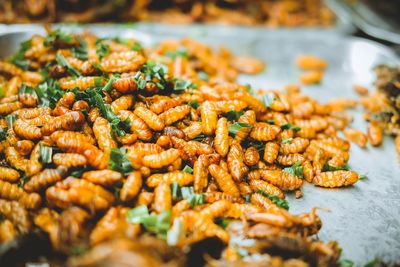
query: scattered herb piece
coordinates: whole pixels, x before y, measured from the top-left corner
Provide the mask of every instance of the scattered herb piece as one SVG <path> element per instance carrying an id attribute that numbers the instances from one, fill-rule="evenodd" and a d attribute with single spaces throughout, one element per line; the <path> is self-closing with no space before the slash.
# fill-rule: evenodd
<path id="1" fill-rule="evenodd" d="M 130 173 L 133 169 L 131 162 L 126 155 L 127 148 L 112 148 L 110 151 L 110 156 L 108 164 L 108 167 L 112 170 L 113 170 L 126 174 Z"/>
<path id="2" fill-rule="evenodd" d="M 290 138 L 286 139 L 282 139 L 282 142 L 280 143 L 285 144 L 291 144 L 293 142 L 293 138 Z"/>
<path id="3" fill-rule="evenodd" d="M 365 174 L 361 175 L 359 175 L 359 180 L 364 180 L 368 179 L 368 176 Z"/>
<path id="4" fill-rule="evenodd" d="M 347 170 L 347 171 L 351 170 L 351 169 L 350 165 L 346 164 L 344 164 L 341 166 L 335 167 L 337 166 L 332 166 L 326 163 L 323 167 L 322 172 L 332 171 L 343 170 Z"/>
<path id="5" fill-rule="evenodd" d="M 237 122 L 233 124 L 228 127 L 228 130 L 231 135 L 235 136 L 240 129 L 245 128 L 251 128 L 251 125 L 247 123 L 241 123 Z"/>
<path id="6" fill-rule="evenodd" d="M 272 119 L 270 119 L 265 122 L 272 125 L 276 124 L 274 123 L 276 122 Z"/>
<path id="7" fill-rule="evenodd" d="M 282 124 L 281 127 L 282 130 L 291 129 L 292 129 L 292 130 L 297 132 L 301 130 L 301 128 L 293 125 L 290 123 L 285 123 L 287 124 Z"/>
<path id="8" fill-rule="evenodd" d="M 74 170 L 70 173 L 70 176 L 77 177 L 75 178 L 80 178 L 83 174 L 85 172 L 91 170 L 90 167 L 86 166 L 85 167 L 81 167 Z"/>
<path id="9" fill-rule="evenodd" d="M 72 44 L 74 41 L 74 37 L 71 35 L 60 30 L 61 29 L 56 29 L 48 34 L 45 39 L 44 44 L 46 46 L 52 46 L 54 43 L 59 42 L 60 42 L 68 44 Z"/>
<path id="10" fill-rule="evenodd" d="M 4 141 L 6 139 L 7 133 L 7 129 L 0 126 L 0 141 Z"/>
<path id="11" fill-rule="evenodd" d="M 230 222 L 229 220 L 223 217 L 217 217 L 214 219 L 214 223 L 225 229 L 227 228 Z"/>
<path id="12" fill-rule="evenodd" d="M 39 157 L 40 162 L 45 163 L 43 164 L 48 164 L 52 163 L 53 149 L 55 148 L 41 144 L 40 145 L 40 151 L 39 149 L 40 159 Z"/>
<path id="13" fill-rule="evenodd" d="M 170 59 L 175 59 L 179 57 L 187 58 L 188 56 L 188 51 L 186 47 L 179 47 L 175 50 L 177 51 L 167 51 L 165 54 L 165 56 L 172 58 Z"/>
<path id="14" fill-rule="evenodd" d="M 108 55 L 109 55 L 110 51 L 110 46 L 102 42 L 107 39 L 98 39 L 100 40 L 96 41 L 96 53 L 99 57 L 101 59 Z"/>
<path id="15" fill-rule="evenodd" d="M 372 267 L 381 266 L 379 265 L 381 261 L 379 258 L 378 258 L 374 258 L 374 259 L 368 262 L 363 266 L 366 267 Z"/>
<path id="16" fill-rule="evenodd" d="M 205 203 L 205 195 L 203 194 L 199 194 L 195 193 L 193 188 L 192 186 L 184 187 L 180 187 L 178 183 L 175 182 L 171 184 L 171 189 L 173 201 L 177 201 L 182 199 L 186 199 L 189 203 L 191 207 L 195 207 L 196 205 L 200 205 Z"/>
<path id="17" fill-rule="evenodd" d="M 199 134 L 199 135 L 192 139 L 192 140 L 201 142 L 202 141 L 207 137 L 205 134 Z"/>
<path id="18" fill-rule="evenodd" d="M 165 240 L 167 236 L 167 232 L 170 227 L 170 223 L 171 211 L 165 211 L 157 215 L 150 215 L 148 209 L 146 205 L 142 205 L 138 207 L 130 210 L 126 213 L 126 219 L 128 223 L 134 223 L 138 224 L 138 223 L 142 224 L 145 229 L 150 232 L 156 234 L 158 238 Z"/>
<path id="19" fill-rule="evenodd" d="M 237 121 L 240 117 L 240 115 L 241 117 L 244 113 L 243 109 L 242 111 L 237 111 L 239 112 L 232 110 L 228 112 L 224 115 L 227 119 L 227 120 L 232 121 Z"/>
<path id="20" fill-rule="evenodd" d="M 27 40 L 27 41 L 22 42 L 20 46 L 19 51 L 12 56 L 10 57 L 9 61 L 14 64 L 20 68 L 24 70 L 26 70 L 29 68 L 30 62 L 29 60 L 25 59 L 24 53 L 31 47 L 31 40 Z"/>
<path id="21" fill-rule="evenodd" d="M 77 58 L 81 60 L 87 60 L 88 58 L 88 49 L 87 44 L 83 39 L 79 39 L 79 45 L 75 46 L 71 49 L 72 53 L 72 55 L 76 58 Z"/>
<path id="22" fill-rule="evenodd" d="M 184 230 L 182 221 L 179 218 L 175 218 L 172 226 L 167 233 L 167 244 L 171 246 L 175 246 L 182 237 L 183 236 L 183 232 Z"/>
<path id="23" fill-rule="evenodd" d="M 278 206 L 287 210 L 289 210 L 289 205 L 288 201 L 284 199 L 280 199 L 279 197 L 275 196 L 273 196 L 269 194 L 262 190 L 257 190 L 256 194 L 257 192 L 265 197 L 269 198 L 272 202 Z"/>
<path id="24" fill-rule="evenodd" d="M 82 76 L 81 75 L 81 73 L 79 71 L 72 67 L 72 65 L 67 61 L 63 55 L 59 54 L 56 55 L 56 60 L 58 64 L 66 68 L 68 73 L 73 76 L 76 77 Z"/>
<path id="25" fill-rule="evenodd" d="M 192 87 L 193 84 L 192 83 L 190 80 L 180 79 L 175 78 L 174 80 L 175 80 L 174 86 L 174 90 L 177 91 L 185 90 Z"/>
<path id="26" fill-rule="evenodd" d="M 287 167 L 282 170 L 289 173 L 290 173 L 301 178 L 304 178 L 303 169 L 303 165 L 302 167 L 301 162 L 298 162 L 294 164 L 290 167 Z"/>
<path id="27" fill-rule="evenodd" d="M 185 165 L 185 166 L 182 171 L 188 173 L 192 174 L 193 173 L 193 169 L 188 165 Z"/>
<path id="28" fill-rule="evenodd" d="M 355 266 L 354 262 L 348 259 L 342 259 L 338 261 L 338 265 L 341 267 L 351 267 Z"/>
<path id="29" fill-rule="evenodd" d="M 45 82 L 38 85 L 39 86 L 35 88 L 36 95 L 38 96 L 39 100 L 39 105 L 54 108 L 59 99 L 63 96 L 65 92 L 61 90 L 57 81 L 53 79 L 50 79 Z"/>
<path id="30" fill-rule="evenodd" d="M 138 71 L 134 77 L 135 80 L 139 89 L 141 90 L 145 89 L 145 87 L 147 83 L 151 83 L 155 84 L 158 88 L 163 89 L 167 88 L 168 82 L 165 78 L 165 75 L 168 71 L 166 66 L 162 64 L 157 63 L 153 61 L 146 61 L 148 62 L 144 65 L 143 65 L 140 71 Z"/>
<path id="31" fill-rule="evenodd" d="M 270 107 L 271 103 L 272 104 L 275 99 L 275 95 L 272 93 L 266 93 L 268 94 L 264 94 L 261 98 L 262 103 L 263 102 L 266 107 Z"/>
<path id="32" fill-rule="evenodd" d="M 15 114 L 10 114 L 6 116 L 5 119 L 7 123 L 8 128 L 13 128 L 13 124 L 16 119 L 17 119 L 17 115 Z"/>
<path id="33" fill-rule="evenodd" d="M 190 101 L 186 104 L 188 105 L 195 109 L 196 109 L 201 105 L 196 101 Z"/>

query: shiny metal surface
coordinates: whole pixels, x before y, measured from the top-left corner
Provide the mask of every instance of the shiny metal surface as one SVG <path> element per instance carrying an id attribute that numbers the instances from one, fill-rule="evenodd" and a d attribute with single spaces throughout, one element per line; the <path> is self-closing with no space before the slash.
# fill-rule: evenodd
<path id="1" fill-rule="evenodd" d="M 342 97 L 356 98 L 357 96 L 352 90 L 352 84 L 357 83 L 371 88 L 374 79 L 373 68 L 376 64 L 399 64 L 399 60 L 391 50 L 379 44 L 363 39 L 348 37 L 333 32 L 316 31 L 264 30 L 247 28 L 223 27 L 215 27 L 148 25 L 136 25 L 134 29 L 128 29 L 121 27 L 87 26 L 92 31 L 103 36 L 110 35 L 121 35 L 137 38 L 148 45 L 167 38 L 191 37 L 216 47 L 223 45 L 229 48 L 236 54 L 255 56 L 266 61 L 268 66 L 264 72 L 256 76 L 242 75 L 239 80 L 242 83 L 250 83 L 255 89 L 264 88 L 278 88 L 291 83 L 297 83 L 300 72 L 296 67 L 294 62 L 297 55 L 304 53 L 310 53 L 328 60 L 329 66 L 320 85 L 303 86 L 303 92 L 323 102 L 333 98 Z M 309 211 L 313 207 L 319 207 L 330 211 L 321 210 L 317 213 L 322 217 L 323 227 L 318 237 L 323 240 L 338 240 L 343 249 L 343 256 L 362 264 L 376 257 L 389 261 L 400 261 L 400 167 L 392 138 L 386 136 L 382 147 L 361 149 L 352 144 L 350 166 L 359 173 L 369 175 L 367 180 L 358 182 L 355 186 L 342 189 L 323 189 L 307 184 L 303 187 L 304 197 L 296 200 L 292 194 L 288 196 L 291 212 Z M 350 112 L 355 116 L 351 126 L 365 131 L 367 125 L 362 118 L 362 109 L 358 108 Z M 15 39 L 7 43 L 4 36 L 0 38 L 1 46 L 15 46 Z M 76 26 L 67 26 L 66 30 L 83 30 Z M 8 30 L 19 29 L 10 26 Z"/>

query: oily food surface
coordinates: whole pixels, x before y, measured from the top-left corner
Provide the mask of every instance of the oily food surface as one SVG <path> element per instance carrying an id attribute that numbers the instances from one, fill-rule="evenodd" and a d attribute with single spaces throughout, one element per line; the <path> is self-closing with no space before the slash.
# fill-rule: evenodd
<path id="1" fill-rule="evenodd" d="M 237 234 L 263 242 L 253 249 L 246 248 L 244 258 L 275 247 L 291 251 L 282 240 L 300 243 L 295 250 L 303 256 L 305 262 L 334 264 L 339 256 L 339 247 L 334 243 L 324 244 L 309 238 L 318 232 L 322 224 L 315 212 L 297 215 L 289 214 L 284 192 L 300 190 L 305 181 L 323 187 L 340 187 L 355 184 L 359 178 L 357 173 L 348 169 L 349 143 L 337 136 L 336 132 L 345 128 L 350 118 L 341 112 L 343 104 L 335 102 L 322 104 L 300 93 L 298 86 L 289 86 L 283 90 L 268 91 L 259 96 L 248 87 L 234 83 L 239 72 L 252 74 L 261 71 L 265 65 L 256 59 L 235 56 L 225 49 L 214 52 L 208 47 L 192 40 L 166 41 L 153 48 L 143 49 L 138 41 L 121 39 L 99 39 L 89 34 L 80 36 L 67 34 L 57 30 L 45 37 L 37 36 L 22 44 L 20 52 L 0 64 L 2 96 L 0 101 L 1 133 L 0 211 L 3 216 L 1 238 L 5 242 L 38 228 L 47 233 L 55 249 L 69 255 L 73 246 L 97 247 L 111 237 L 136 238 L 147 232 L 178 248 L 184 248 L 214 236 L 227 246 L 221 260 L 239 260 L 242 256 L 238 244 L 233 244 L 232 237 Z M 229 226 L 229 220 L 244 220 L 246 227 L 242 232 Z M 118 246 L 131 247 L 121 241 Z"/>

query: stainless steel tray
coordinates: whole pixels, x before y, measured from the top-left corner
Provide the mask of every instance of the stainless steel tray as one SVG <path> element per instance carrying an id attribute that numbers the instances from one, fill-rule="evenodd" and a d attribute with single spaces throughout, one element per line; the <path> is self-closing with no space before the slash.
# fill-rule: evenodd
<path id="1" fill-rule="evenodd" d="M 352 22 L 359 28 L 363 31 L 369 35 L 379 39 L 389 41 L 400 45 L 400 36 L 399 23 L 395 23 L 386 18 L 384 14 L 378 12 L 372 8 L 368 4 L 361 0 L 357 1 L 353 4 L 349 4 L 346 0 L 326 0 L 329 7 L 340 17 L 348 18 L 350 17 Z M 375 1 L 381 5 L 386 4 L 385 1 Z"/>
<path id="2" fill-rule="evenodd" d="M 299 72 L 294 63 L 296 56 L 303 53 L 310 53 L 321 57 L 329 61 L 329 66 L 322 83 L 315 86 L 304 86 L 302 91 L 322 102 L 332 98 L 342 97 L 357 98 L 351 89 L 354 82 L 371 88 L 374 77 L 372 69 L 378 63 L 399 64 L 400 61 L 393 52 L 384 46 L 364 39 L 343 36 L 332 31 L 291 31 L 287 30 L 263 31 L 256 29 L 235 27 L 179 26 L 154 25 L 150 30 L 145 26 L 137 25 L 134 29 L 100 25 L 88 25 L 84 27 L 102 36 L 110 36 L 121 35 L 140 39 L 147 45 L 169 38 L 192 37 L 216 47 L 224 45 L 238 54 L 255 56 L 266 61 L 268 66 L 264 72 L 256 76 L 241 75 L 240 83 L 249 83 L 255 88 L 279 88 L 287 84 L 297 82 Z M 343 248 L 343 257 L 354 260 L 357 264 L 362 264 L 377 256 L 384 260 L 400 262 L 400 167 L 392 138 L 386 136 L 382 147 L 361 149 L 352 144 L 350 164 L 355 171 L 368 175 L 368 179 L 357 183 L 354 187 L 339 189 L 323 189 L 307 184 L 303 187 L 304 195 L 303 199 L 296 199 L 291 195 L 287 196 L 293 213 L 308 211 L 313 207 L 329 208 L 330 212 L 318 211 L 323 221 L 323 227 L 319 235 L 322 240 L 338 240 Z M 352 126 L 365 131 L 366 125 L 362 118 L 362 109 L 358 108 L 352 112 L 354 119 Z M 9 34 L 6 41 L 0 36 L 0 43 L 4 47 L 5 43 L 15 46 Z M 65 26 L 65 30 L 82 31 L 82 27 L 74 26 Z M 8 26 L 7 31 L 22 31 L 21 26 Z M 43 30 L 38 26 L 29 26 L 31 31 Z"/>

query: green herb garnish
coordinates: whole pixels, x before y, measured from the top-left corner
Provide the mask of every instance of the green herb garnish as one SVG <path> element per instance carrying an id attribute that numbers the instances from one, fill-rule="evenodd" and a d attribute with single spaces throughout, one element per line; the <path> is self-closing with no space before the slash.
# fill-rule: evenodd
<path id="1" fill-rule="evenodd" d="M 303 165 L 302 167 L 301 162 L 298 162 L 294 164 L 290 167 L 287 167 L 282 170 L 289 173 L 290 173 L 301 178 L 305 177 L 304 176 L 303 171 Z"/>
<path id="2" fill-rule="evenodd" d="M 292 130 L 297 132 L 301 130 L 301 128 L 293 125 L 294 124 L 288 123 L 284 124 L 282 124 L 281 127 L 282 130 L 291 129 L 292 129 Z"/>
<path id="3" fill-rule="evenodd" d="M 322 172 L 332 171 L 343 170 L 347 170 L 347 171 L 351 170 L 351 169 L 350 165 L 346 164 L 344 164 L 340 166 L 336 167 L 337 166 L 332 166 L 326 163 L 323 167 Z"/>
<path id="4" fill-rule="evenodd" d="M 280 199 L 279 197 L 275 196 L 273 196 L 269 194 L 262 190 L 257 190 L 256 193 L 258 193 L 265 197 L 266 197 L 272 201 L 275 204 L 279 207 L 284 209 L 289 210 L 289 205 L 288 201 L 284 199 Z"/>
<path id="5" fill-rule="evenodd" d="M 189 165 L 185 165 L 185 166 L 182 171 L 188 173 L 192 174 L 193 172 L 193 167 L 192 169 Z"/>
<path id="6" fill-rule="evenodd" d="M 128 158 L 126 154 L 127 149 L 125 148 L 112 148 L 110 151 L 110 156 L 108 164 L 108 167 L 112 170 L 114 170 L 120 172 L 124 174 L 127 174 L 134 170 L 131 162 Z"/>
<path id="7" fill-rule="evenodd" d="M 223 115 L 228 119 L 226 120 L 233 121 L 237 121 L 244 113 L 243 109 L 242 111 L 236 111 L 232 110 Z"/>
<path id="8" fill-rule="evenodd" d="M 284 144 L 291 144 L 293 142 L 293 138 L 289 138 L 287 139 L 282 139 L 281 143 Z"/>
<path id="9" fill-rule="evenodd" d="M 266 93 L 268 94 L 264 94 L 261 98 L 261 100 L 266 107 L 270 107 L 270 106 L 273 102 L 275 99 L 275 95 L 272 93 Z"/>
<path id="10" fill-rule="evenodd" d="M 229 220 L 223 217 L 218 217 L 214 218 L 214 223 L 225 229 L 227 228 L 230 222 Z"/>
<path id="11" fill-rule="evenodd" d="M 56 60 L 59 65 L 66 68 L 68 73 L 73 76 L 76 77 L 77 77 L 81 76 L 81 73 L 79 71 L 72 67 L 72 65 L 67 61 L 63 55 L 59 54 L 56 55 Z"/>
<path id="12" fill-rule="evenodd" d="M 54 148 L 49 146 L 43 145 L 45 144 L 40 144 L 40 151 L 39 149 L 40 159 L 39 157 L 40 162 L 45 163 L 43 164 L 48 164 L 52 163 L 52 159 L 53 153 Z"/>
<path id="13" fill-rule="evenodd" d="M 245 128 L 251 128 L 251 125 L 247 123 L 241 123 L 237 122 L 233 124 L 228 127 L 229 134 L 233 135 L 234 136 L 238 133 L 240 129 Z"/>

